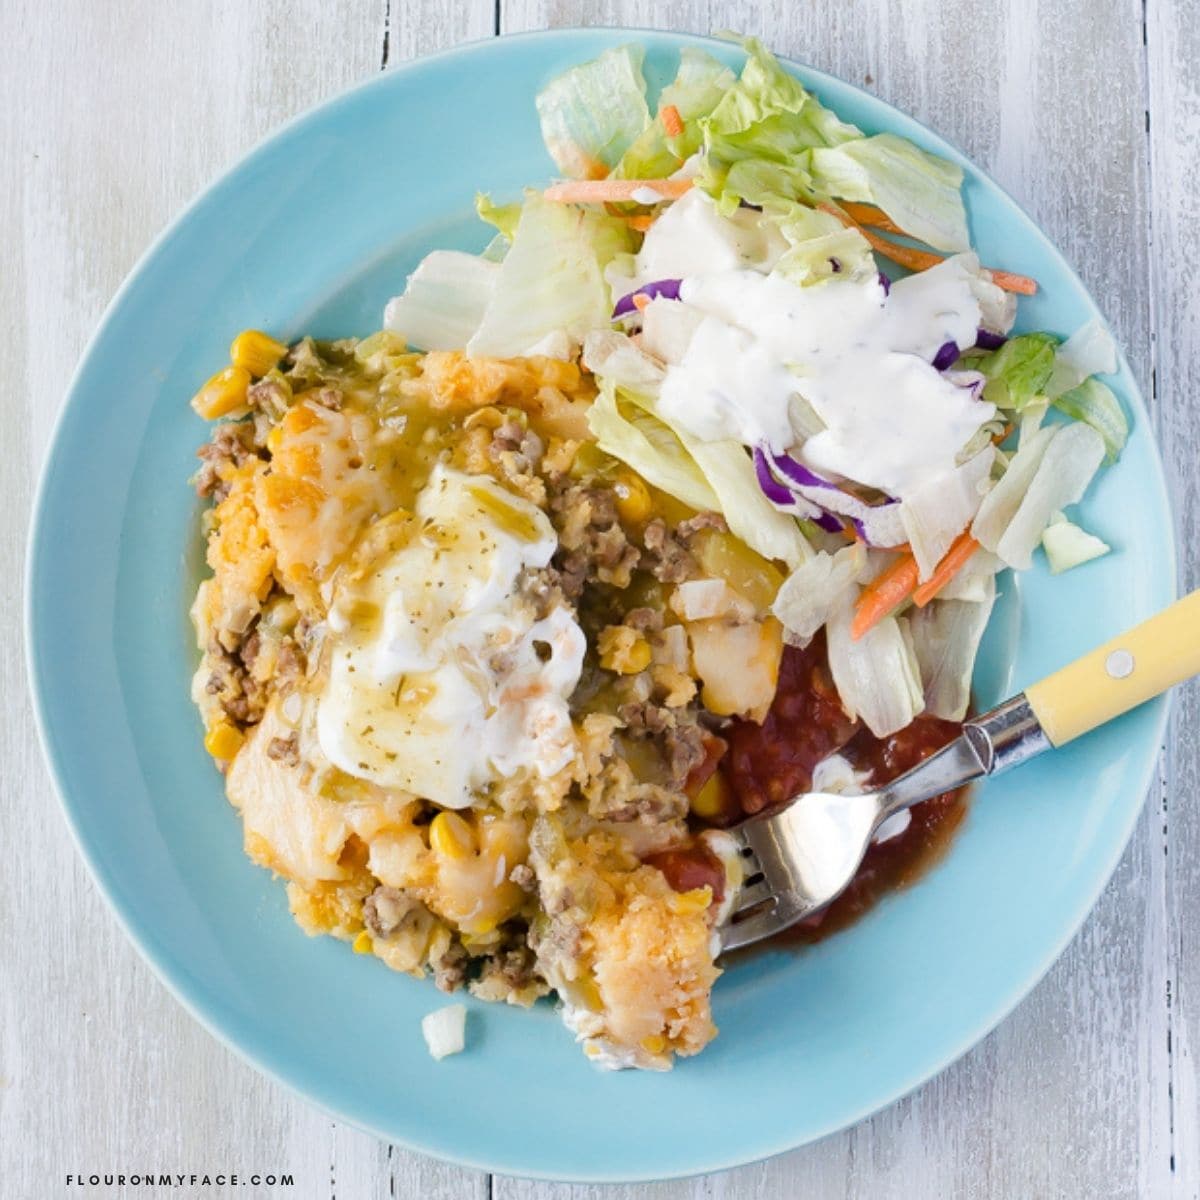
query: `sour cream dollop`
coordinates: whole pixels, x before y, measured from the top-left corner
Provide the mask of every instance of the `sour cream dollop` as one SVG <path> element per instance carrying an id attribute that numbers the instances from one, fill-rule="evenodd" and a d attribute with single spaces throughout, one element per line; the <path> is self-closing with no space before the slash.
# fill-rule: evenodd
<path id="1" fill-rule="evenodd" d="M 560 606 L 539 620 L 519 586 L 523 572 L 547 566 L 558 543 L 554 531 L 542 510 L 497 485 L 490 477 L 466 474 L 438 465 L 418 499 L 410 536 L 340 591 L 330 611 L 331 644 L 328 683 L 317 704 L 317 736 L 324 755 L 343 772 L 385 787 L 404 789 L 450 809 L 469 806 L 487 784 L 527 768 L 546 778 L 570 763 L 576 744 L 567 701 L 579 678 L 587 643 L 570 610 Z"/>

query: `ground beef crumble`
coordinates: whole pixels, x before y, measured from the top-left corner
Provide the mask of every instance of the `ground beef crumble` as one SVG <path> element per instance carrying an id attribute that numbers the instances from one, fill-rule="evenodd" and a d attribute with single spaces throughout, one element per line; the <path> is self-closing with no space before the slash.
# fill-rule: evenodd
<path id="1" fill-rule="evenodd" d="M 542 620 L 557 608 L 569 605 L 564 593 L 560 574 L 553 566 L 540 569 L 525 571 L 518 584 L 518 591 L 532 606 L 536 620 Z"/>
<path id="2" fill-rule="evenodd" d="M 247 394 L 247 401 L 251 409 L 271 422 L 278 421 L 286 412 L 291 402 L 292 394 L 288 385 L 279 378 L 265 378 L 249 386 Z"/>
<path id="3" fill-rule="evenodd" d="M 706 511 L 678 523 L 675 531 L 676 535 L 686 545 L 690 545 L 691 538 L 697 533 L 705 529 L 710 529 L 720 532 L 728 532 L 728 526 L 723 515 L 714 512 Z"/>
<path id="4" fill-rule="evenodd" d="M 628 626 L 643 633 L 655 633 L 663 628 L 664 621 L 663 614 L 660 610 L 644 606 L 628 610 L 623 619 L 623 623 Z"/>
<path id="5" fill-rule="evenodd" d="M 286 737 L 274 737 L 268 743 L 266 752 L 268 757 L 290 767 L 295 767 L 299 765 L 299 742 L 298 735 L 294 732 Z"/>
<path id="6" fill-rule="evenodd" d="M 482 982 L 495 978 L 508 990 L 516 992 L 529 987 L 538 977 L 536 969 L 536 958 L 527 945 L 518 944 L 498 951 L 485 960 L 480 977 Z"/>
<path id="7" fill-rule="evenodd" d="M 306 656 L 291 636 L 273 635 L 266 639 L 257 621 L 245 635 L 232 642 L 232 648 L 227 648 L 215 634 L 209 641 L 205 658 L 210 672 L 204 688 L 207 694 L 217 697 L 227 717 L 239 726 L 245 727 L 261 720 L 272 691 L 287 691 L 304 676 L 307 664 Z M 298 751 L 280 747 L 273 753 L 267 750 L 271 757 L 293 766 L 298 759 Z"/>
<path id="8" fill-rule="evenodd" d="M 536 885 L 536 877 L 531 867 L 527 864 L 519 864 L 512 869 L 509 875 L 509 881 L 517 885 L 527 892 L 532 892 Z"/>
<path id="9" fill-rule="evenodd" d="M 670 583 L 681 582 L 697 574 L 697 565 L 690 551 L 691 539 L 704 528 L 726 533 L 728 527 L 723 517 L 715 512 L 702 512 L 681 522 L 672 531 L 660 517 L 649 522 L 643 533 L 644 552 L 642 566 L 661 581 Z"/>
<path id="10" fill-rule="evenodd" d="M 470 956 L 462 943 L 454 939 L 440 958 L 431 962 L 435 986 L 443 992 L 451 993 L 459 989 L 466 982 L 470 961 Z"/>
<path id="11" fill-rule="evenodd" d="M 509 419 L 503 422 L 494 432 L 488 448 L 488 455 L 494 461 L 502 465 L 508 474 L 525 474 L 535 470 L 542 458 L 544 445 L 540 437 L 517 421 Z"/>
<path id="12" fill-rule="evenodd" d="M 385 941 L 399 933 L 405 926 L 420 916 L 425 907 L 422 902 L 397 888 L 380 885 L 364 901 L 363 913 L 365 926 L 373 938 Z"/>
<path id="13" fill-rule="evenodd" d="M 598 819 L 622 824 L 636 821 L 646 825 L 664 825 L 682 819 L 688 811 L 688 799 L 682 793 L 651 783 L 631 783 L 616 775 L 618 783 L 597 792 L 589 802 L 589 813 Z"/>
<path id="14" fill-rule="evenodd" d="M 211 498 L 219 504 L 228 495 L 232 473 L 249 461 L 259 457 L 255 427 L 252 422 L 230 421 L 216 425 L 211 440 L 196 452 L 203 463 L 192 481 L 196 492 L 201 498 Z"/>
<path id="15" fill-rule="evenodd" d="M 528 935 L 529 946 L 550 971 L 556 966 L 572 964 L 578 957 L 582 943 L 583 929 L 581 922 L 573 910 L 551 915 L 550 921 L 539 931 L 536 926 L 531 926 Z"/>
<path id="16" fill-rule="evenodd" d="M 647 524 L 643 534 L 643 551 L 641 565 L 662 582 L 674 583 L 686 580 L 696 572 L 696 563 L 685 543 L 675 534 L 671 532 L 662 518 L 655 518 Z"/>
<path id="17" fill-rule="evenodd" d="M 559 534 L 560 548 L 555 558 L 562 589 L 568 599 L 577 599 L 586 584 L 594 579 L 622 588 L 628 586 L 641 557 L 638 547 L 630 541 L 617 516 L 615 497 L 610 489 L 573 483 L 551 497 L 551 518 Z"/>
<path id="18" fill-rule="evenodd" d="M 256 635 L 251 633 L 234 652 L 226 649 L 215 636 L 210 639 L 207 650 L 207 659 L 210 669 L 210 674 L 205 686 L 206 693 L 217 697 L 225 713 L 232 721 L 241 726 L 257 723 L 262 717 L 267 698 L 267 690 L 253 675 L 252 666 L 257 647 Z"/>
<path id="19" fill-rule="evenodd" d="M 699 721 L 695 706 L 670 708 L 646 701 L 622 705 L 618 714 L 630 735 L 654 738 L 662 748 L 675 786 L 682 787 L 692 770 L 702 762 L 705 756 L 704 743 L 704 730 Z"/>

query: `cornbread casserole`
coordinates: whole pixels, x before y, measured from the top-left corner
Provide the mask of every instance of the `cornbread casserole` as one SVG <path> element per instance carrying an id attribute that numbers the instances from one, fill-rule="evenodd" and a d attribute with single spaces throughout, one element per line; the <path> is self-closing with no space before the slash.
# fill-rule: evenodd
<path id="1" fill-rule="evenodd" d="M 659 1068 L 712 1038 L 713 926 L 738 888 L 737 859 L 721 832 L 690 833 L 687 814 L 720 806 L 720 720 L 734 713 L 762 715 L 771 701 L 782 648 L 781 626 L 766 611 L 780 572 L 729 535 L 721 518 L 673 502 L 595 447 L 586 420 L 594 385 L 576 364 L 548 359 L 468 360 L 456 353 L 410 354 L 392 333 L 362 340 L 286 347 L 252 333 L 235 342 L 235 358 L 261 368 L 228 367 L 196 400 L 204 416 L 245 416 L 216 424 L 195 485 L 214 504 L 205 515 L 211 576 L 200 585 L 192 612 L 203 657 L 192 688 L 230 799 L 241 811 L 249 857 L 285 878 L 294 917 L 308 933 L 331 933 L 403 972 L 432 974 L 439 987 L 524 1005 L 554 989 L 589 1054 L 617 1063 Z M 667 853 L 687 862 L 682 891 L 653 863 Z"/>

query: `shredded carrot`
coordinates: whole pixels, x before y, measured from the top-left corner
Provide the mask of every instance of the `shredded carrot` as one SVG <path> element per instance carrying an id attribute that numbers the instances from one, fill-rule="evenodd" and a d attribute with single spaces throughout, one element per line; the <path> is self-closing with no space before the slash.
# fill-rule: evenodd
<path id="1" fill-rule="evenodd" d="M 897 244 L 879 236 L 864 228 L 848 214 L 829 204 L 822 203 L 817 205 L 818 209 L 835 217 L 848 227 L 857 229 L 874 250 L 893 261 L 914 271 L 926 270 L 944 260 L 944 256 L 935 252 Z"/>
<path id="2" fill-rule="evenodd" d="M 857 224 L 871 226 L 895 234 L 903 236 L 908 236 L 887 214 L 875 206 L 861 203 L 842 201 L 840 206 Z"/>
<path id="3" fill-rule="evenodd" d="M 898 244 L 873 233 L 869 230 L 860 228 L 860 232 L 872 247 L 883 256 L 900 265 L 917 272 L 926 270 L 944 261 L 945 256 L 933 251 Z"/>
<path id="4" fill-rule="evenodd" d="M 1007 423 L 992 439 L 993 445 L 1000 446 L 1012 434 L 1014 427 L 1011 423 Z"/>
<path id="5" fill-rule="evenodd" d="M 632 302 L 634 306 L 639 312 L 644 310 L 648 307 L 651 298 L 644 293 L 635 293 L 632 297 Z"/>
<path id="6" fill-rule="evenodd" d="M 919 572 L 917 562 L 911 551 L 906 549 L 891 565 L 864 588 L 857 603 L 850 630 L 852 639 L 857 641 L 910 597 L 918 584 Z"/>
<path id="7" fill-rule="evenodd" d="M 673 105 L 666 105 L 660 111 L 659 115 L 667 135 L 675 138 L 684 132 L 684 124 L 677 107 Z"/>
<path id="8" fill-rule="evenodd" d="M 640 232 L 646 232 L 653 225 L 654 218 L 647 214 L 629 216 L 624 218 L 629 227 L 634 230 Z"/>
<path id="9" fill-rule="evenodd" d="M 850 215 L 850 209 L 862 206 L 843 204 L 844 212 L 831 205 L 822 203 L 817 205 L 819 209 L 836 217 L 848 227 L 857 229 L 874 250 L 884 257 L 913 271 L 924 271 L 944 261 L 946 256 L 934 251 L 899 244 L 879 236 L 863 226 Z M 989 269 L 994 283 L 1004 290 L 1029 295 L 1036 294 L 1037 282 L 1028 277 L 1005 271 Z M 903 232 L 894 228 L 893 232 Z"/>
<path id="10" fill-rule="evenodd" d="M 938 564 L 928 580 L 918 586 L 913 593 L 913 600 L 918 607 L 923 607 L 937 596 L 981 546 L 968 529 L 959 536 Z"/>
<path id="11" fill-rule="evenodd" d="M 626 202 L 635 201 L 634 193 L 647 189 L 663 199 L 677 199 L 693 186 L 693 179 L 679 179 L 629 180 L 622 179 L 582 180 L 565 181 L 549 186 L 544 193 L 544 198 L 550 201 L 569 203 L 600 204 L 607 202 Z"/>
<path id="12" fill-rule="evenodd" d="M 1037 282 L 1032 278 L 1006 271 L 989 269 L 992 279 L 997 286 L 1006 291 L 1028 295 L 1036 294 L 1038 287 Z"/>

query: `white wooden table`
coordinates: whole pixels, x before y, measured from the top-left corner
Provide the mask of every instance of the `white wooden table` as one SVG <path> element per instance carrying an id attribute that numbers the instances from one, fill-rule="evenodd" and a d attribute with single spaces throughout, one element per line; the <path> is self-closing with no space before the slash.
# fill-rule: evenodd
<path id="1" fill-rule="evenodd" d="M 859 1127 L 763 1165 L 693 1181 L 630 1189 L 570 1188 L 491 1178 L 428 1160 L 339 1125 L 245 1066 L 185 1015 L 128 945 L 76 858 L 40 758 L 26 695 L 18 612 L 25 532 L 35 478 L 70 371 L 109 298 L 147 243 L 189 197 L 282 120 L 389 65 L 456 42 L 549 25 L 647 23 L 701 32 L 733 27 L 883 96 L 948 136 L 1013 192 L 1075 264 L 1116 329 L 1151 402 L 1178 514 L 1184 587 L 1200 586 L 1200 8 L 1198 0 L 798 0 L 763 7 L 740 0 L 218 0 L 189 4 L 147 0 L 4 0 L 0 60 L 0 312 L 2 316 L 0 514 L 0 1198 L 26 1200 L 69 1194 L 65 1175 L 108 1171 L 291 1172 L 294 1188 L 132 1189 L 128 1195 L 555 1199 L 559 1197 L 819 1197 L 1200 1197 L 1200 693 L 1192 687 L 1177 705 L 1160 772 L 1127 854 L 1084 930 L 1033 995 L 990 1038 L 924 1089 Z"/>

